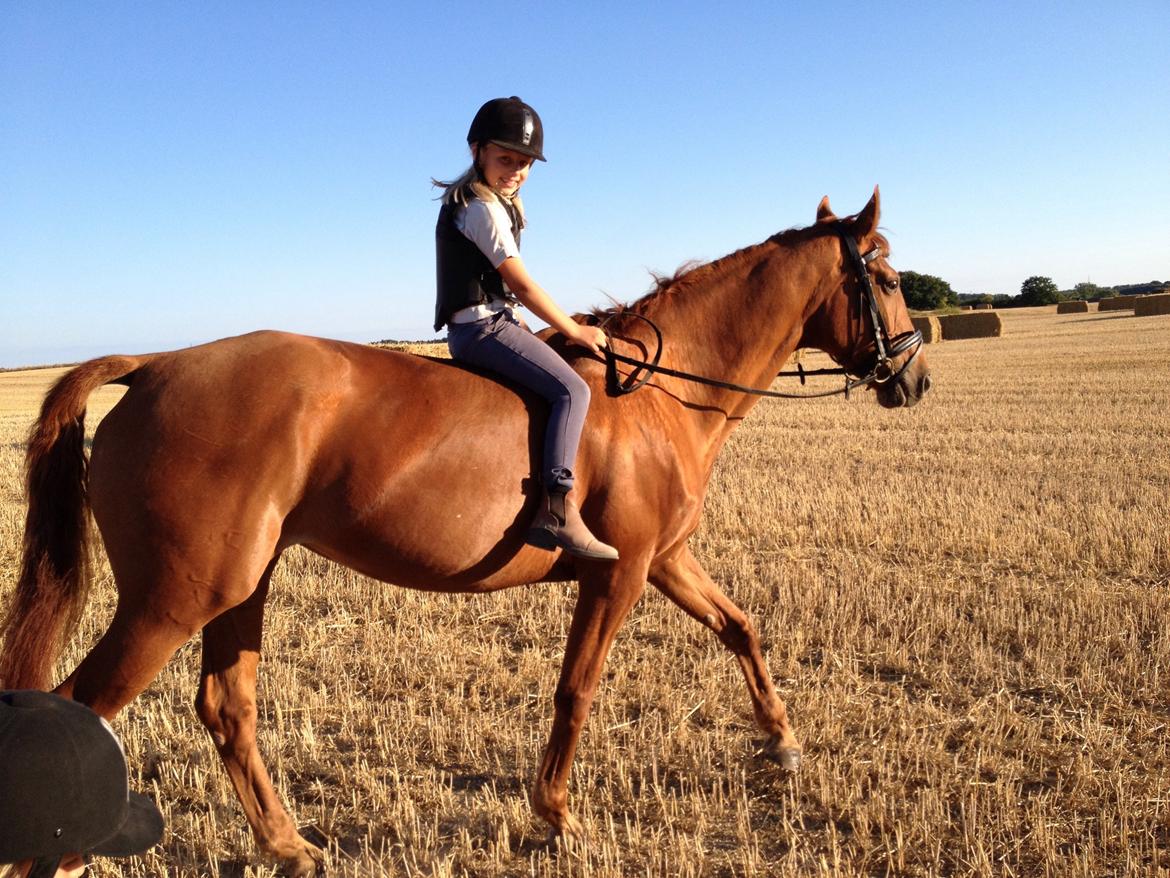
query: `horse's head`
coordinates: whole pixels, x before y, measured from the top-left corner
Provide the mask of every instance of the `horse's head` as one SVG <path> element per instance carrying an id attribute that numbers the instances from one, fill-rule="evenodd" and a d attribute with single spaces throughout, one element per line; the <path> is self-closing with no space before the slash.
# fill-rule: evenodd
<path id="1" fill-rule="evenodd" d="M 824 238 L 832 241 L 837 266 L 826 276 L 827 290 L 819 307 L 806 322 L 801 345 L 821 348 L 849 372 L 863 378 L 875 389 L 879 403 L 886 407 L 913 406 L 930 388 L 929 370 L 921 351 L 922 339 L 913 326 L 899 286 L 899 275 L 888 263 L 889 249 L 887 240 L 877 231 L 880 212 L 879 190 L 875 187 L 873 197 L 857 216 L 838 220 L 830 208 L 828 197 L 823 198 L 817 210 L 817 223 L 833 231 Z"/>

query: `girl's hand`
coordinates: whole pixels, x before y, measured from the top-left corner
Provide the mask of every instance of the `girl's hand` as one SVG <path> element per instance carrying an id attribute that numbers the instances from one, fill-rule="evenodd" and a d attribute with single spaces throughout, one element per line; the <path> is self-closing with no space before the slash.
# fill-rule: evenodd
<path id="1" fill-rule="evenodd" d="M 601 348 L 608 342 L 604 332 L 598 327 L 577 324 L 575 329 L 568 339 L 573 343 L 585 347 L 596 353 L 600 352 Z"/>

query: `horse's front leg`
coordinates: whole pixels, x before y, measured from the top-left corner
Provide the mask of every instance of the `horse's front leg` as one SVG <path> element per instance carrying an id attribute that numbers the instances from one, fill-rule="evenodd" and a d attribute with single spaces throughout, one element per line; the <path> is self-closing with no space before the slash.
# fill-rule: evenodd
<path id="1" fill-rule="evenodd" d="M 710 578 L 685 545 L 680 552 L 652 566 L 649 572 L 649 580 L 653 585 L 690 615 L 712 630 L 737 659 L 744 675 L 758 726 L 769 736 L 768 751 L 786 770 L 798 770 L 801 759 L 801 747 L 791 731 L 784 703 L 777 694 L 761 650 L 758 636 L 750 620 Z"/>
<path id="2" fill-rule="evenodd" d="M 535 812 L 551 824 L 553 832 L 576 839 L 583 838 L 583 827 L 568 809 L 567 784 L 571 766 L 581 731 L 588 716 L 606 658 L 615 635 L 645 587 L 646 564 L 629 563 L 624 559 L 612 564 L 582 564 L 579 594 L 569 633 L 559 681 L 554 696 L 555 716 L 549 739 L 532 792 L 532 804 Z"/>

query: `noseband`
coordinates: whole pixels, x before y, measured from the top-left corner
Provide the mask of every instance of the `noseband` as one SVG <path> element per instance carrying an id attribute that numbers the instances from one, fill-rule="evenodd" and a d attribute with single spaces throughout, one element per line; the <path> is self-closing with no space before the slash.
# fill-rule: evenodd
<path id="1" fill-rule="evenodd" d="M 754 388 L 671 369 L 659 365 L 663 344 L 662 332 L 649 318 L 634 312 L 624 312 L 647 323 L 654 332 L 656 340 L 655 354 L 649 362 L 617 354 L 608 342 L 603 352 L 606 360 L 608 391 L 614 395 L 628 394 L 640 389 L 656 373 L 711 386 L 772 398 L 816 398 L 844 394 L 847 400 L 851 390 L 873 384 L 884 384 L 901 376 L 918 357 L 923 341 L 922 331 L 914 330 L 891 337 L 877 302 L 867 265 L 882 254 L 877 246 L 862 257 L 856 242 L 839 220 L 834 227 L 843 242 L 861 289 L 861 298 L 866 304 L 873 333 L 876 352 L 874 365 L 865 376 L 851 380 L 852 371 L 845 368 L 806 370 L 798 362 L 796 371 L 779 372 L 778 377 L 799 377 L 802 386 L 809 375 L 844 375 L 844 387 L 838 390 L 813 393 L 788 393 Z M 618 362 L 633 366 L 635 370 L 623 384 L 615 366 Z M 913 354 L 895 371 L 892 358 L 915 347 Z M 602 328 L 617 314 L 612 314 L 600 324 Z"/>

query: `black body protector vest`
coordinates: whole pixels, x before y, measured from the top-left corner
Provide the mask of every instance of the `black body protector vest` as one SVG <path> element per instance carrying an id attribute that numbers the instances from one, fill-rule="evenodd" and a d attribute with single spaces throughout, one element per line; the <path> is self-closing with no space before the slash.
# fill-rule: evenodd
<path id="1" fill-rule="evenodd" d="M 436 332 L 448 323 L 452 315 L 463 308 L 509 298 L 501 276 L 477 245 L 463 234 L 455 224 L 456 213 L 461 207 L 455 204 L 445 204 L 441 207 L 436 228 L 437 293 L 434 328 Z M 519 247 L 521 231 L 519 212 L 507 201 L 500 199 L 510 218 L 512 232 Z"/>

